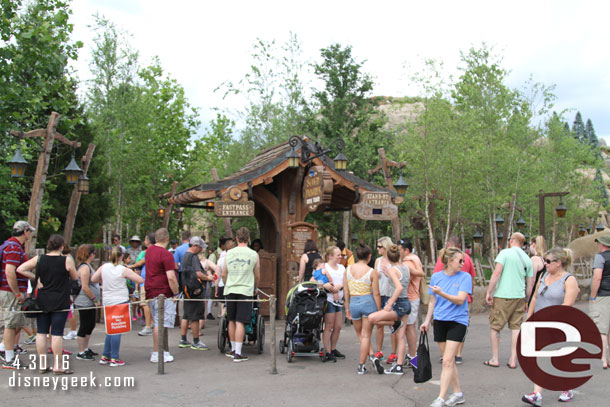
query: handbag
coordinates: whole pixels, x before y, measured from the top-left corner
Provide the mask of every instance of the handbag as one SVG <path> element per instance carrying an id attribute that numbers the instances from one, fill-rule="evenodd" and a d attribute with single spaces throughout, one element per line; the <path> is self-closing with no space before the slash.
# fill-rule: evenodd
<path id="1" fill-rule="evenodd" d="M 420 334 L 419 343 L 417 350 L 417 354 L 416 359 L 414 366 L 414 374 L 413 378 L 415 383 L 422 383 L 427 381 L 432 378 L 432 367 L 429 350 L 429 346 L 428 342 L 427 333 L 424 332 Z"/>
<path id="2" fill-rule="evenodd" d="M 429 303 L 430 295 L 428 291 L 428 286 L 426 278 L 426 276 L 425 276 L 420 279 L 419 295 L 420 293 L 420 303 L 423 305 L 427 306 Z"/>
<path id="3" fill-rule="evenodd" d="M 25 315 L 26 318 L 36 318 L 39 312 L 31 312 L 34 311 L 41 311 L 39 306 L 37 300 L 38 289 L 37 288 L 39 275 L 40 261 L 40 256 L 36 265 L 35 277 L 31 296 L 27 297 L 21 305 L 21 310 L 26 312 Z"/>

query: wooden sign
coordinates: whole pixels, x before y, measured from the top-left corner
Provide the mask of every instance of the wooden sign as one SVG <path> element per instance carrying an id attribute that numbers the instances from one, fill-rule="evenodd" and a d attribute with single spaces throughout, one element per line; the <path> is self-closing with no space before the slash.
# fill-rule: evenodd
<path id="1" fill-rule="evenodd" d="M 290 259 L 298 263 L 304 252 L 304 248 L 306 241 L 310 239 L 316 241 L 316 225 L 304 222 L 297 222 L 299 223 L 290 224 L 288 228 L 289 236 L 288 248 L 290 255 Z"/>
<path id="2" fill-rule="evenodd" d="M 217 217 L 245 217 L 254 216 L 255 210 L 255 206 L 254 202 L 247 199 L 247 194 L 238 187 L 232 186 L 223 194 L 222 199 L 214 202 L 214 211 Z"/>
<path id="3" fill-rule="evenodd" d="M 328 205 L 331 201 L 333 189 L 333 181 L 330 173 L 326 171 L 324 167 L 320 166 L 312 166 L 309 170 L 303 181 L 303 190 L 302 188 L 303 204 L 311 211 L 315 211 L 319 206 Z"/>
<path id="4" fill-rule="evenodd" d="M 354 205 L 352 209 L 355 216 L 360 219 L 365 220 L 391 220 L 397 218 L 398 214 L 398 207 L 392 203 L 390 192 L 363 192 L 359 203 Z"/>

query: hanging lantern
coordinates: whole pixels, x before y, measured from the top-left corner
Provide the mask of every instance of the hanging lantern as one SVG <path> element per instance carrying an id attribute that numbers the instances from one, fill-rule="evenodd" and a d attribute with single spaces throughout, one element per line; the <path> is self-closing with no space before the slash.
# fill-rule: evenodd
<path id="1" fill-rule="evenodd" d="M 500 241 L 504 238 L 503 232 L 501 231 L 499 231 L 497 237 L 499 242 Z"/>
<path id="2" fill-rule="evenodd" d="M 503 225 L 504 221 L 504 220 L 500 214 L 498 214 L 495 220 L 497 227 L 501 227 Z"/>
<path id="3" fill-rule="evenodd" d="M 593 222 L 591 222 L 586 228 L 587 233 L 590 234 L 593 229 Z"/>
<path id="4" fill-rule="evenodd" d="M 8 163 L 11 171 L 11 177 L 16 178 L 20 178 L 24 177 L 25 168 L 28 163 L 23 157 L 20 151 L 20 147 L 18 147 L 14 155 Z"/>
<path id="5" fill-rule="evenodd" d="M 164 217 L 165 213 L 165 209 L 164 207 L 160 205 L 157 211 L 158 216 L 160 217 Z"/>
<path id="6" fill-rule="evenodd" d="M 475 233 L 473 235 L 473 239 L 475 243 L 479 243 L 481 242 L 483 238 L 483 234 L 477 228 L 475 231 Z"/>
<path id="7" fill-rule="evenodd" d="M 579 226 L 578 235 L 581 237 L 585 236 L 586 231 L 582 224 Z"/>
<path id="8" fill-rule="evenodd" d="M 561 218 L 565 217 L 567 211 L 567 207 L 564 205 L 562 201 L 560 201 L 560 202 L 557 208 L 556 207 L 556 212 L 558 217 Z"/>
<path id="9" fill-rule="evenodd" d="M 526 223 L 524 219 L 523 219 L 521 214 L 520 213 L 520 217 L 516 222 L 517 227 L 519 231 L 523 230 L 523 229 L 526 225 Z"/>
<path id="10" fill-rule="evenodd" d="M 76 184 L 80 178 L 81 174 L 83 173 L 82 169 L 78 166 L 74 158 L 74 154 L 72 154 L 72 156 L 71 160 L 68 165 L 64 170 L 64 171 L 66 175 L 66 179 L 68 184 Z"/>
<path id="11" fill-rule="evenodd" d="M 595 228 L 597 232 L 600 232 L 605 230 L 605 228 L 601 221 L 601 219 L 599 223 Z"/>
<path id="12" fill-rule="evenodd" d="M 83 173 L 80 178 L 78 182 L 78 190 L 81 194 L 86 195 L 88 195 L 89 191 L 89 178 Z"/>
<path id="13" fill-rule="evenodd" d="M 340 153 L 334 158 L 335 169 L 341 171 L 346 170 L 347 166 L 347 158 L 342 152 L 338 152 Z"/>
<path id="14" fill-rule="evenodd" d="M 289 168 L 298 168 L 300 165 L 300 157 L 295 148 L 291 146 L 291 149 L 289 153 L 288 153 L 286 157 L 288 158 L 288 164 Z"/>
<path id="15" fill-rule="evenodd" d="M 395 189 L 398 194 L 404 196 L 409 186 L 410 185 L 406 182 L 401 174 L 394 186 Z"/>

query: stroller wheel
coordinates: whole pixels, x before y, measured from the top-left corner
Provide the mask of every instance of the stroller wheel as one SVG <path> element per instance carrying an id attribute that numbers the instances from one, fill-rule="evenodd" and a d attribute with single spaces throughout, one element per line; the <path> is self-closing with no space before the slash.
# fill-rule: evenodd
<path id="1" fill-rule="evenodd" d="M 221 318 L 219 322 L 218 333 L 217 342 L 218 340 L 218 347 L 220 352 L 223 353 L 226 347 L 227 341 L 227 324 L 225 316 L 221 317 Z"/>
<path id="2" fill-rule="evenodd" d="M 294 355 L 294 348 L 292 340 L 289 340 L 287 348 L 287 359 L 288 363 L 291 363 L 293 359 Z"/>
<path id="3" fill-rule="evenodd" d="M 262 315 L 259 315 L 257 319 L 257 336 L 256 340 L 257 344 L 257 348 L 258 354 L 262 353 L 264 349 L 265 335 L 265 328 L 264 319 Z"/>
<path id="4" fill-rule="evenodd" d="M 279 350 L 281 354 L 284 354 L 285 350 L 285 344 L 284 340 L 280 340 L 279 343 Z"/>

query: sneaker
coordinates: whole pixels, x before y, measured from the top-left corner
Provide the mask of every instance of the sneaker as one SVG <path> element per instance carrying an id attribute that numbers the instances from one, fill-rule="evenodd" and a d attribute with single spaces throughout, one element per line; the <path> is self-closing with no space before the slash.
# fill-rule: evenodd
<path id="1" fill-rule="evenodd" d="M 563 402 L 567 402 L 572 400 L 574 396 L 573 392 L 570 390 L 566 390 L 568 391 L 563 391 L 560 395 L 558 399 L 558 401 Z"/>
<path id="2" fill-rule="evenodd" d="M 97 356 L 100 354 L 93 351 L 89 348 L 86 348 L 85 351 L 86 352 L 90 355 L 93 356 Z"/>
<path id="3" fill-rule="evenodd" d="M 209 347 L 204 343 L 200 341 L 196 343 L 193 343 L 190 347 L 191 349 L 196 350 L 200 350 L 205 351 L 209 350 Z"/>
<path id="4" fill-rule="evenodd" d="M 164 361 L 165 363 L 169 363 L 173 362 L 174 358 L 169 352 L 164 352 Z M 158 363 L 158 352 L 152 352 L 151 355 L 150 362 L 153 363 Z"/>
<path id="5" fill-rule="evenodd" d="M 244 354 L 238 354 L 236 353 L 233 358 L 233 362 L 240 362 L 247 361 L 248 359 L 248 357 Z"/>
<path id="6" fill-rule="evenodd" d="M 14 350 L 15 354 L 26 354 L 27 352 L 28 351 L 24 349 L 18 344 L 14 346 Z"/>
<path id="7" fill-rule="evenodd" d="M 522 401 L 533 406 L 542 406 L 542 396 L 538 393 L 530 393 L 522 396 Z"/>
<path id="8" fill-rule="evenodd" d="M 25 339 L 24 344 L 27 345 L 32 345 L 36 343 L 36 335 L 32 335 Z"/>
<path id="9" fill-rule="evenodd" d="M 83 352 L 77 353 L 76 358 L 76 359 L 80 360 L 91 361 L 95 360 L 95 358 L 87 352 L 85 351 Z"/>
<path id="10" fill-rule="evenodd" d="M 64 335 L 63 338 L 65 340 L 75 340 L 77 336 L 77 332 L 75 331 L 69 331 L 68 334 Z"/>
<path id="11" fill-rule="evenodd" d="M 383 360 L 384 359 L 384 355 L 383 352 L 379 351 L 375 353 L 374 357 L 380 360 Z"/>
<path id="12" fill-rule="evenodd" d="M 358 367 L 357 374 L 359 375 L 363 375 L 368 373 L 367 368 L 366 370 L 365 364 L 359 364 Z"/>
<path id="13" fill-rule="evenodd" d="M 455 364 L 458 365 L 463 363 L 463 359 L 462 356 L 455 356 Z"/>
<path id="14" fill-rule="evenodd" d="M 326 353 L 322 360 L 324 362 L 336 362 L 337 360 L 333 353 Z"/>
<path id="15" fill-rule="evenodd" d="M 382 366 L 379 358 L 375 357 L 374 356 L 371 360 L 372 363 L 374 368 L 375 368 L 379 375 L 380 374 L 384 374 L 384 370 L 383 366 Z"/>
<path id="16" fill-rule="evenodd" d="M 403 375 L 404 373 L 403 368 L 401 365 L 394 363 L 391 368 L 384 371 L 385 374 Z"/>
<path id="17" fill-rule="evenodd" d="M 387 364 L 392 364 L 396 363 L 397 359 L 397 355 L 393 353 L 392 352 L 386 361 Z"/>
<path id="18" fill-rule="evenodd" d="M 0 351 L 0 361 L 3 362 L 5 361 L 5 351 Z"/>
<path id="19" fill-rule="evenodd" d="M 405 359 L 403 365 L 405 367 L 410 368 L 414 367 L 411 361 L 416 358 L 416 356 L 412 357 L 411 357 L 407 354 L 405 357 Z"/>
<path id="20" fill-rule="evenodd" d="M 225 356 L 232 358 L 234 358 L 235 354 L 236 353 L 232 350 L 227 352 L 226 351 Z"/>
<path id="21" fill-rule="evenodd" d="M 210 313 L 209 312 L 206 318 L 208 320 L 215 320 L 216 318 Z"/>
<path id="22" fill-rule="evenodd" d="M 2 364 L 2 369 L 17 370 L 20 368 L 18 364 L 15 364 L 16 359 L 13 360 L 9 361 L 4 361 Z"/>
<path id="23" fill-rule="evenodd" d="M 334 358 L 338 358 L 345 359 L 345 355 L 340 352 L 336 349 L 335 349 L 330 352 L 336 357 Z"/>
<path id="24" fill-rule="evenodd" d="M 179 348 L 188 348 L 192 346 L 192 344 L 186 340 L 180 340 L 179 344 Z"/>
<path id="25" fill-rule="evenodd" d="M 99 364 L 104 365 L 105 365 L 109 364 L 111 359 L 106 357 L 102 355 L 100 358 L 99 363 Z"/>
<path id="26" fill-rule="evenodd" d="M 65 355 L 72 355 L 72 352 L 65 349 L 62 349 L 62 354 Z M 53 352 L 51 347 L 49 347 L 47 351 L 48 354 L 52 354 Z"/>
<path id="27" fill-rule="evenodd" d="M 444 407 L 445 405 L 445 404 L 444 400 L 439 397 L 440 398 L 435 399 L 430 405 L 430 407 Z"/>
<path id="28" fill-rule="evenodd" d="M 397 332 L 403 325 L 403 323 L 402 319 L 397 321 L 392 325 L 390 326 L 390 330 L 391 334 L 393 334 Z"/>
<path id="29" fill-rule="evenodd" d="M 153 332 L 151 328 L 145 326 L 142 330 L 138 332 L 138 335 L 141 336 L 149 336 L 153 334 Z"/>
<path id="30" fill-rule="evenodd" d="M 110 359 L 109 367 L 118 367 L 126 365 L 124 364 L 126 363 L 122 360 L 118 359 Z"/>
<path id="31" fill-rule="evenodd" d="M 465 399 L 464 399 L 463 395 L 459 396 L 455 393 L 454 393 L 449 396 L 449 398 L 445 401 L 445 405 L 450 407 L 465 403 Z"/>

